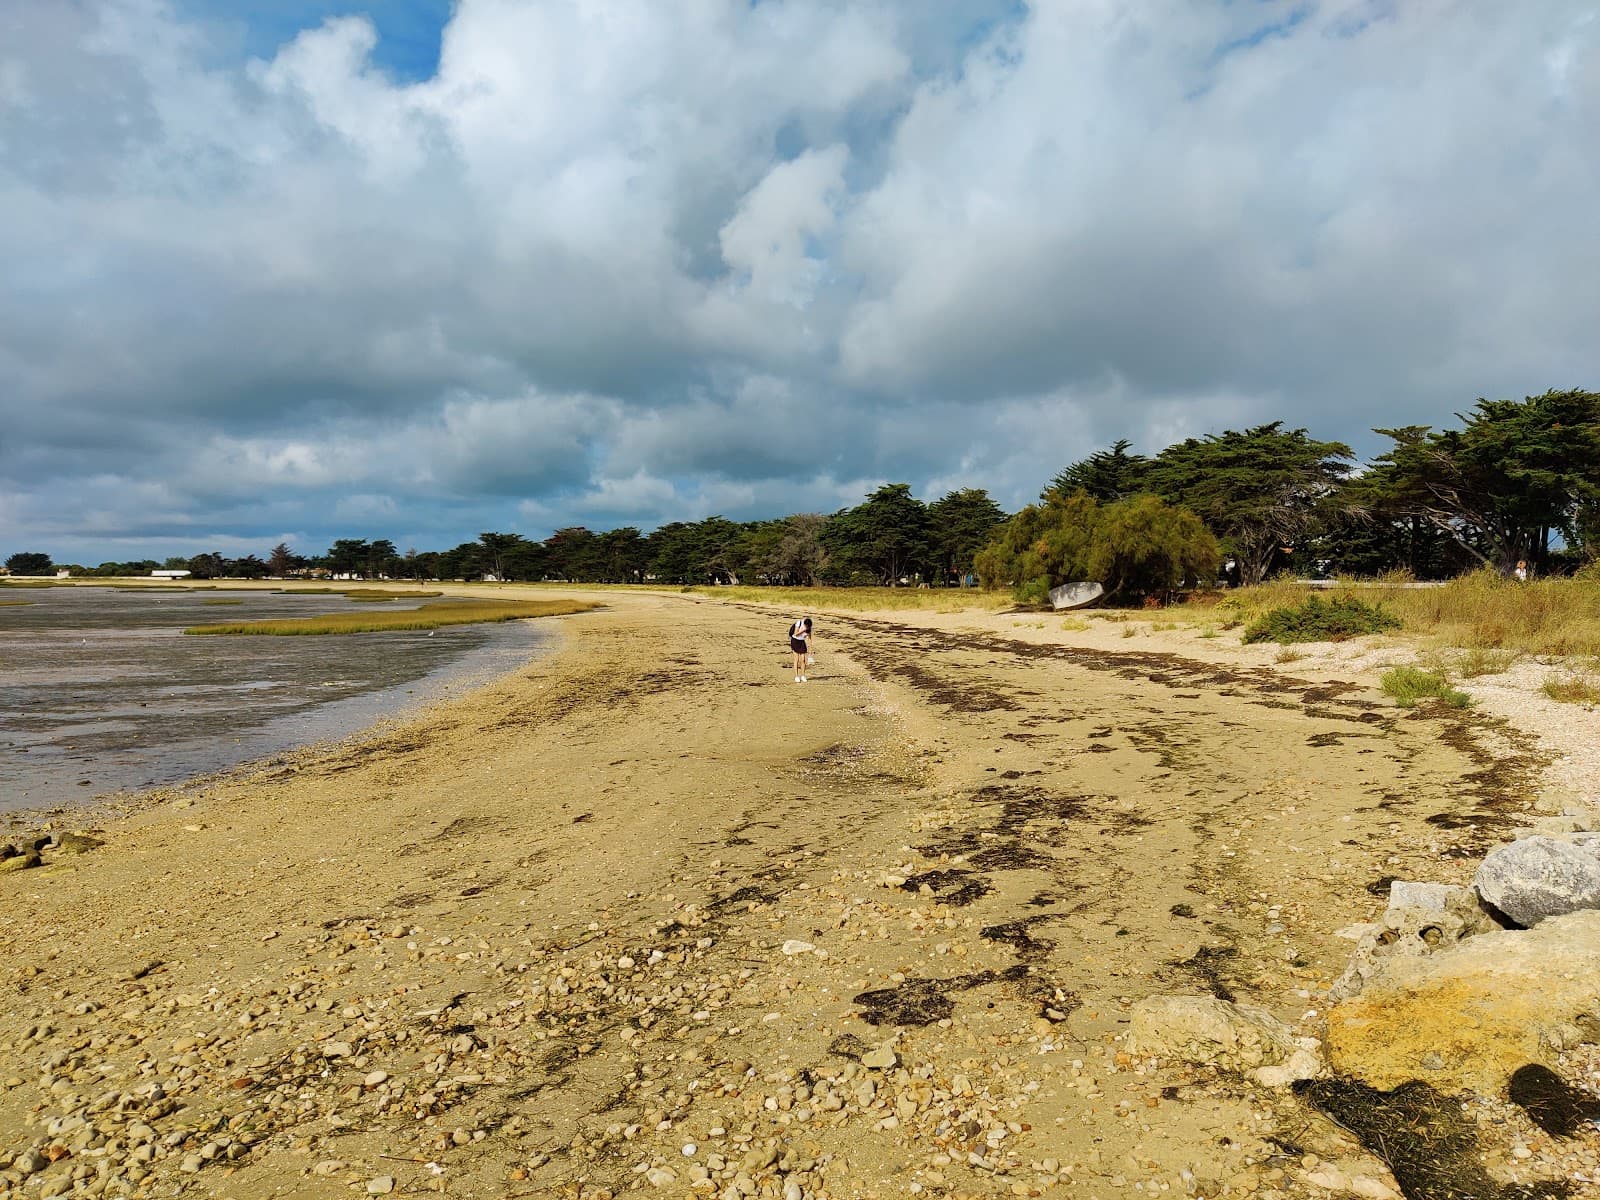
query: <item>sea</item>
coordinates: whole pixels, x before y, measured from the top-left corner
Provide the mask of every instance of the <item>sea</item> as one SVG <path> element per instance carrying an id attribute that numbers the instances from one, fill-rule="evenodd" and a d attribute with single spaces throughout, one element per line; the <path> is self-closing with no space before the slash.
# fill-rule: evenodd
<path id="1" fill-rule="evenodd" d="M 140 587 L 0 588 L 0 813 L 75 806 L 116 794 L 171 784 L 308 744 L 343 737 L 516 669 L 537 653 L 546 635 L 531 621 L 326 636 L 194 636 L 181 632 L 192 625 L 420 606 L 426 600 L 398 599 L 377 606 L 352 602 L 342 595 Z"/>

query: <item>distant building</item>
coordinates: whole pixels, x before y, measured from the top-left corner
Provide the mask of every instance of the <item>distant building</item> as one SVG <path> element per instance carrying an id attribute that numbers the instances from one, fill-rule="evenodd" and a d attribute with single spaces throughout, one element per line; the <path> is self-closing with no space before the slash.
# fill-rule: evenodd
<path id="1" fill-rule="evenodd" d="M 151 578 L 173 580 L 189 577 L 192 573 L 186 569 L 156 569 L 151 572 Z"/>

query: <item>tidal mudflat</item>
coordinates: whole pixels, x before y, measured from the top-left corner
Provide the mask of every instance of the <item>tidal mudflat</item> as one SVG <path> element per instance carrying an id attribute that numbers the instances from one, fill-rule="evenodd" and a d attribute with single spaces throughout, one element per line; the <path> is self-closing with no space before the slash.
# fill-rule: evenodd
<path id="1" fill-rule="evenodd" d="M 540 634 L 530 622 L 491 626 L 458 625 L 433 631 L 399 631 L 317 639 L 183 636 L 184 628 L 214 621 L 222 599 L 230 621 L 281 619 L 365 611 L 342 595 L 237 591 L 52 587 L 29 590 L 28 603 L 0 610 L 0 811 L 73 804 L 97 795 L 167 784 L 306 742 L 348 734 L 463 682 L 509 671 L 535 650 Z M 400 599 L 390 603 L 412 609 L 419 602 Z"/>

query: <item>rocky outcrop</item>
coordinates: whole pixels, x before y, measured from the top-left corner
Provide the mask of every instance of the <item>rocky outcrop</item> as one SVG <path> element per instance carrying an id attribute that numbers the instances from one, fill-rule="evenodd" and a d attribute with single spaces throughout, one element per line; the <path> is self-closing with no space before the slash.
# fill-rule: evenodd
<path id="1" fill-rule="evenodd" d="M 1140 1001 L 1131 1011 L 1130 1051 L 1136 1054 L 1163 1057 L 1230 1070 L 1255 1072 L 1260 1082 L 1279 1087 L 1297 1079 L 1314 1077 L 1321 1070 L 1313 1039 L 1296 1040 L 1290 1028 L 1260 1008 L 1226 1002 L 1211 996 L 1155 996 Z"/>
<path id="2" fill-rule="evenodd" d="M 1523 926 L 1532 926 L 1551 917 L 1584 910 L 1600 909 L 1600 854 L 1592 845 L 1572 839 L 1580 834 L 1561 838 L 1538 836 L 1516 841 L 1492 851 L 1480 865 L 1475 881 L 1477 890 L 1484 900 Z"/>
<path id="3" fill-rule="evenodd" d="M 1487 933 L 1419 957 L 1391 958 L 1358 996 L 1335 1006 L 1328 1015 L 1327 1051 L 1334 1070 L 1384 1090 L 1412 1080 L 1422 1080 L 1441 1090 L 1469 1090 L 1482 1094 L 1500 1093 L 1519 1066 L 1549 1058 L 1553 1049 L 1584 1039 L 1600 1009 L 1600 910 L 1545 918 L 1534 930 Z"/>
<path id="4" fill-rule="evenodd" d="M 1352 928 L 1358 942 L 1346 969 L 1330 990 L 1330 1000 L 1336 1003 L 1359 995 L 1370 980 L 1380 975 L 1391 959 L 1421 957 L 1453 945 L 1464 938 L 1503 928 L 1481 907 L 1478 895 L 1470 889 L 1446 884 L 1395 880 L 1391 885 L 1389 907 L 1378 922 Z"/>

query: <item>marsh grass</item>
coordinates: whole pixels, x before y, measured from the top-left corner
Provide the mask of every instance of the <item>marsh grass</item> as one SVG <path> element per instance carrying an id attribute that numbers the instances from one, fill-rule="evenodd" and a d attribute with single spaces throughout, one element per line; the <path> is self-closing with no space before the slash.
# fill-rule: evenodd
<path id="1" fill-rule="evenodd" d="M 940 588 L 936 589 L 864 587 L 858 588 L 796 588 L 725 586 L 684 588 L 685 592 L 717 599 L 779 605 L 797 612 L 838 611 L 926 611 L 949 613 L 974 610 L 995 612 L 1017 607 L 1009 590 L 986 591 L 982 589 Z"/>
<path id="2" fill-rule="evenodd" d="M 42 588 L 64 586 L 61 582 L 49 580 L 19 580 L 6 578 L 0 580 L 0 588 L 15 588 L 19 589 L 30 588 Z"/>
<path id="3" fill-rule="evenodd" d="M 1305 653 L 1284 645 L 1274 657 L 1274 663 L 1286 664 L 1298 661 L 1307 657 Z"/>
<path id="4" fill-rule="evenodd" d="M 406 598 L 429 598 L 441 596 L 444 592 L 437 590 L 416 590 L 361 587 L 345 588 L 318 587 L 314 588 L 287 588 L 273 589 L 278 594 L 344 595 L 350 601 L 360 603 L 374 603 Z"/>
<path id="5" fill-rule="evenodd" d="M 0 607 L 14 607 L 27 606 L 35 603 L 30 600 L 0 600 Z"/>
<path id="6" fill-rule="evenodd" d="M 591 610 L 600 606 L 591 602 L 564 600 L 525 601 L 483 601 L 461 600 L 424 606 L 418 609 L 383 612 L 335 613 L 309 617 L 194 626 L 183 630 L 188 635 L 260 635 L 297 636 L 429 629 L 458 624 L 487 623 L 569 614 Z"/>
<path id="7" fill-rule="evenodd" d="M 209 606 L 226 606 L 241 605 L 245 602 L 240 598 L 206 598 L 201 601 L 202 605 Z"/>
<path id="8" fill-rule="evenodd" d="M 1399 707 L 1414 708 L 1421 700 L 1437 700 L 1452 708 L 1465 708 L 1472 704 L 1471 698 L 1465 693 L 1450 686 L 1447 678 L 1443 673 L 1410 666 L 1397 666 L 1385 672 L 1381 678 L 1381 685 L 1384 691 L 1395 699 Z"/>
<path id="9" fill-rule="evenodd" d="M 1062 629 L 1069 632 L 1083 632 L 1093 627 L 1089 621 L 1078 618 L 1066 618 L 1061 625 Z"/>

